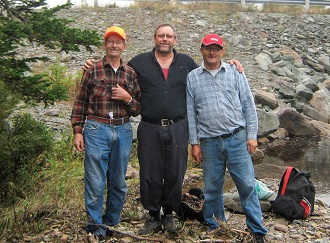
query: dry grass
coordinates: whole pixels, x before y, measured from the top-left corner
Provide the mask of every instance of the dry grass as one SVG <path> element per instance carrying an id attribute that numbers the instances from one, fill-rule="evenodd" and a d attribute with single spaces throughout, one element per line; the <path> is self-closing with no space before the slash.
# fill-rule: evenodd
<path id="1" fill-rule="evenodd" d="M 206 3 L 208 4 L 195 2 L 191 3 L 186 3 L 178 2 L 174 3 L 152 2 L 143 2 L 139 1 L 134 3 L 131 7 L 136 8 L 151 10 L 158 12 L 169 12 L 180 9 L 181 10 L 200 10 L 216 12 L 223 13 L 235 13 L 240 11 L 243 10 L 240 4 L 215 3 Z"/>
<path id="2" fill-rule="evenodd" d="M 69 136 L 53 146 L 57 147 L 53 151 L 49 151 L 50 154 L 44 158 L 45 162 L 43 166 L 43 170 L 39 175 L 39 179 L 35 181 L 35 186 L 30 191 L 28 196 L 20 200 L 12 206 L 0 205 L 1 218 L 0 221 L 0 243 L 2 236 L 10 234 L 14 232 L 18 235 L 30 231 L 41 231 L 45 227 L 40 221 L 41 219 L 56 215 L 61 215 L 69 209 L 74 208 L 84 208 L 84 203 L 81 194 L 83 190 L 83 154 L 76 152 L 73 148 L 72 142 L 72 137 Z"/>
<path id="3" fill-rule="evenodd" d="M 328 8 L 317 6 L 311 6 L 309 9 L 308 13 L 311 14 L 315 14 L 330 15 L 330 10 L 329 6 Z"/>
<path id="4" fill-rule="evenodd" d="M 265 4 L 262 9 L 262 12 L 267 13 L 287 13 L 296 14 L 305 13 L 305 10 L 303 5 L 286 5 L 271 3 L 267 4 Z"/>
<path id="5" fill-rule="evenodd" d="M 272 3 L 268 3 L 270 4 L 265 4 L 262 9 L 261 12 L 268 13 L 277 13 L 296 14 L 320 14 L 325 15 L 330 14 L 330 8 L 327 8 L 319 6 L 310 6 L 310 7 L 307 13 L 304 5 L 287 5 Z"/>
<path id="6" fill-rule="evenodd" d="M 300 14 L 321 14 L 326 15 L 330 14 L 330 8 L 326 8 L 321 6 L 310 6 L 308 12 L 306 12 L 304 5 L 288 5 L 272 3 L 261 5 L 252 4 L 248 4 L 243 8 L 241 4 L 229 3 L 223 3 L 209 2 L 205 3 L 197 2 L 186 3 L 178 2 L 170 3 L 166 2 L 142 1 L 137 1 L 129 7 L 136 8 L 145 9 L 154 11 L 158 13 L 165 12 L 170 12 L 178 9 L 183 10 L 201 10 L 213 12 L 217 12 L 220 14 L 229 13 L 244 12 L 252 12 L 275 13 Z"/>

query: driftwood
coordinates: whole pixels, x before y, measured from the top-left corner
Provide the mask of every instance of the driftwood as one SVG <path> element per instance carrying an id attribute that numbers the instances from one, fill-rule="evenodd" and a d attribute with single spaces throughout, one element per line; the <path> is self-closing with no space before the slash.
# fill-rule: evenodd
<path id="1" fill-rule="evenodd" d="M 108 226 L 107 227 L 108 229 L 115 233 L 123 235 L 128 236 L 136 240 L 142 241 L 153 242 L 166 242 L 164 241 L 159 239 L 155 239 L 153 238 L 140 236 L 130 233 L 124 232 L 112 227 Z M 108 241 L 111 242 L 111 241 L 112 240 Z"/>

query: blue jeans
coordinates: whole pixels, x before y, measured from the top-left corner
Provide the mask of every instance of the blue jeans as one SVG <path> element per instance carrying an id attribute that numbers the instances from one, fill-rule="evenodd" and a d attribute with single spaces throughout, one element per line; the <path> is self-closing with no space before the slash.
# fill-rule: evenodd
<path id="1" fill-rule="evenodd" d="M 224 200 L 223 195 L 224 177 L 227 166 L 231 176 L 237 188 L 242 206 L 246 216 L 246 223 L 253 233 L 266 234 L 267 230 L 262 226 L 262 213 L 258 198 L 256 193 L 254 177 L 255 177 L 252 160 L 247 148 L 246 130 L 244 129 L 229 138 L 224 139 L 220 138 L 213 138 L 201 139 L 200 144 L 203 155 L 204 194 L 205 200 L 203 206 L 203 213 L 210 230 L 216 229 L 219 225 L 218 221 L 226 221 L 224 209 Z"/>
<path id="2" fill-rule="evenodd" d="M 86 230 L 96 235 L 105 235 L 105 229 L 102 225 L 114 226 L 118 224 L 120 220 L 120 214 L 124 204 L 127 192 L 127 185 L 125 179 L 128 163 L 129 162 L 133 135 L 131 124 L 132 123 L 128 122 L 122 125 L 114 126 L 89 120 L 87 120 L 84 129 L 85 155 L 84 165 L 85 171 L 85 175 L 84 179 L 85 185 L 85 203 L 88 220 Z M 106 208 L 103 215 L 104 194 L 106 184 L 107 188 Z"/>

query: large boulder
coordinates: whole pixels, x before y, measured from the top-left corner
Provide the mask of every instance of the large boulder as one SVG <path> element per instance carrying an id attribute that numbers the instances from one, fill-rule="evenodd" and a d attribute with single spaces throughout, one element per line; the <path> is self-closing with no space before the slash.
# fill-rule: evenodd
<path id="1" fill-rule="evenodd" d="M 313 99 L 309 100 L 309 105 L 315 109 L 319 112 L 326 117 L 326 120 L 315 119 L 328 123 L 329 122 L 330 114 L 330 97 L 325 90 L 319 90 L 314 93 L 312 98 Z"/>
<path id="2" fill-rule="evenodd" d="M 256 60 L 259 66 L 262 70 L 267 71 L 269 69 L 269 65 L 271 65 L 273 63 L 271 57 L 265 53 L 263 52 L 261 53 L 256 56 L 255 55 L 255 60 Z"/>
<path id="3" fill-rule="evenodd" d="M 264 105 L 268 106 L 272 109 L 274 109 L 278 106 L 278 102 L 276 98 L 274 93 L 269 92 L 262 90 L 257 90 L 255 94 L 255 100 L 260 103 Z"/>
<path id="4" fill-rule="evenodd" d="M 298 136 L 317 136 L 321 135 L 321 131 L 309 120 L 295 110 L 291 108 L 285 108 L 283 109 L 278 111 L 278 115 L 280 123 L 280 127 L 287 129 L 287 130 L 291 135 Z"/>
<path id="5" fill-rule="evenodd" d="M 289 47 L 284 45 L 283 44 L 280 48 L 279 52 L 283 55 L 281 56 L 289 56 L 293 58 L 294 59 L 294 63 L 299 67 L 303 66 L 303 61 L 299 54 L 295 51 Z"/>
<path id="6" fill-rule="evenodd" d="M 278 116 L 272 113 L 273 112 L 268 112 L 262 109 L 257 109 L 258 121 L 258 136 L 266 136 L 266 135 L 276 131 L 278 128 L 280 123 L 279 120 Z"/>

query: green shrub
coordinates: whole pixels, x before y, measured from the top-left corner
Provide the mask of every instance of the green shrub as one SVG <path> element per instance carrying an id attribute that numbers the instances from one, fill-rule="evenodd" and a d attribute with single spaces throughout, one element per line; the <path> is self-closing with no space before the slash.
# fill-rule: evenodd
<path id="1" fill-rule="evenodd" d="M 0 135 L 0 176 L 1 180 L 0 189 L 0 203 L 12 203 L 21 198 L 25 198 L 29 189 L 34 183 L 34 178 L 36 177 L 42 166 L 42 162 L 39 156 L 44 152 L 52 147 L 53 137 L 51 133 L 45 125 L 35 120 L 28 114 L 15 116 L 13 119 L 13 126 L 6 132 L 2 132 Z"/>
<path id="2" fill-rule="evenodd" d="M 17 102 L 17 96 L 16 98 L 1 80 L 0 81 L 0 121 L 1 125 L 0 128 L 1 128 L 0 132 L 3 128 L 3 121 L 10 113 L 15 106 L 15 105 Z"/>

